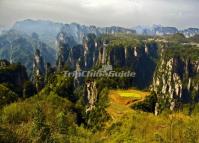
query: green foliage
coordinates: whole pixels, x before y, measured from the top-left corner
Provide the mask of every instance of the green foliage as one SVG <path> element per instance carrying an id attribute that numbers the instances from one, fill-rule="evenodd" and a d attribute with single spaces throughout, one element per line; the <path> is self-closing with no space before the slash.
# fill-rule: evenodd
<path id="1" fill-rule="evenodd" d="M 60 134 L 66 134 L 68 126 L 66 120 L 67 122 L 67 118 L 64 112 L 60 112 L 57 117 L 58 122 L 57 120 L 57 122 Z"/>
<path id="2" fill-rule="evenodd" d="M 187 45 L 177 44 L 172 44 L 168 47 L 170 48 L 167 48 L 165 53 L 164 54 L 166 58 L 179 57 L 181 57 L 183 59 L 198 60 L 199 54 L 199 48 L 196 46 Z"/>
<path id="3" fill-rule="evenodd" d="M 17 100 L 17 96 L 18 98 L 17 94 L 12 91 L 8 88 L 1 84 L 0 85 L 0 108 L 6 105 L 7 104 L 8 104 Z"/>
<path id="4" fill-rule="evenodd" d="M 183 34 L 179 33 L 176 33 L 176 34 L 169 36 L 166 37 L 167 40 L 171 42 L 184 43 L 188 42 L 188 41 Z"/>
<path id="5" fill-rule="evenodd" d="M 20 123 L 28 121 L 31 118 L 32 114 L 32 108 L 30 104 L 26 104 L 22 103 L 18 102 L 20 103 L 14 103 L 8 106 L 3 108 L 2 111 L 2 119 L 3 123 L 16 124 L 20 124 Z"/>
<path id="6" fill-rule="evenodd" d="M 23 98 L 27 98 L 32 96 L 36 94 L 36 88 L 32 82 L 31 81 L 27 81 L 24 83 L 23 90 Z"/>
<path id="7" fill-rule="evenodd" d="M 95 106 L 94 110 L 91 111 L 86 114 L 87 126 L 93 130 L 95 132 L 101 129 L 103 129 L 104 124 L 109 118 L 109 116 L 105 109 L 107 108 L 109 104 L 108 97 L 108 91 L 105 87 L 99 94 L 98 100 Z"/>
<path id="8" fill-rule="evenodd" d="M 191 123 L 188 127 L 187 126 L 184 134 L 184 135 L 186 143 L 198 143 L 199 139 L 198 134 L 199 133 L 198 129 L 194 124 L 196 123 L 192 122 Z"/>
<path id="9" fill-rule="evenodd" d="M 189 38 L 190 43 L 191 42 L 194 42 L 199 43 L 199 35 L 195 35 L 195 36 Z"/>
<path id="10" fill-rule="evenodd" d="M 34 136 L 33 142 L 39 143 L 42 142 L 40 143 L 44 142 L 49 143 L 53 142 L 52 138 L 51 137 L 50 129 L 46 123 L 45 116 L 41 106 L 39 105 L 38 104 L 34 113 L 33 125 L 32 132 L 33 138 Z"/>
<path id="11" fill-rule="evenodd" d="M 153 93 L 151 93 L 151 95 L 146 97 L 146 98 L 143 102 L 139 102 L 139 103 L 133 105 L 132 108 L 137 110 L 141 110 L 145 112 L 154 112 L 155 108 L 155 105 L 157 101 L 157 98 L 155 94 Z"/>
<path id="12" fill-rule="evenodd" d="M 3 143 L 12 143 L 17 142 L 17 135 L 8 129 L 4 128 L 1 128 L 0 126 L 0 142 Z"/>
<path id="13" fill-rule="evenodd" d="M 41 108 L 38 104 L 36 107 L 35 113 L 34 111 L 34 115 L 33 126 L 34 126 L 33 131 L 34 132 L 33 135 L 35 133 L 43 127 L 45 126 L 45 117 L 44 113 L 42 109 L 42 106 Z"/>
<path id="14" fill-rule="evenodd" d="M 3 84 L 19 95 L 19 97 L 23 97 L 22 96 L 23 83 L 28 80 L 27 74 L 26 72 L 26 68 L 20 64 L 10 64 L 12 65 L 8 65 L 4 67 L 0 67 L 0 83 Z"/>
<path id="15" fill-rule="evenodd" d="M 67 98 L 72 101 L 74 101 L 78 98 L 76 97 L 75 97 L 73 93 L 74 89 L 73 78 L 67 77 L 62 74 L 58 74 L 60 75 L 55 75 L 50 78 L 52 79 L 49 79 L 49 81 L 45 89 L 44 90 L 46 93 L 47 94 L 51 92 L 52 91 L 58 95 L 62 97 Z"/>

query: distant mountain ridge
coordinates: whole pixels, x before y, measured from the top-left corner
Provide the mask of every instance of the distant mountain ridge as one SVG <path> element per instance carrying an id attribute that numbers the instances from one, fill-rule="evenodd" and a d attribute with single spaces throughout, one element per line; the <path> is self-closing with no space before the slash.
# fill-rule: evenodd
<path id="1" fill-rule="evenodd" d="M 82 44 L 82 40 L 84 36 L 89 35 L 87 34 L 92 33 L 96 35 L 97 36 L 101 35 L 102 34 L 112 34 L 119 33 L 134 34 L 136 33 L 135 30 L 125 28 L 121 27 L 114 26 L 108 27 L 104 27 L 88 26 L 82 25 L 74 23 L 70 24 L 66 24 L 62 27 L 61 32 L 63 32 L 67 34 L 67 35 L 71 35 L 78 44 Z"/>
<path id="2" fill-rule="evenodd" d="M 47 44 L 52 47 L 55 46 L 53 42 L 55 42 L 57 35 L 61 32 L 65 32 L 69 36 L 73 37 L 77 44 L 81 44 L 82 42 L 82 38 L 88 34 L 91 33 L 93 33 L 97 35 L 102 34 L 106 34 L 123 33 L 135 33 L 135 31 L 131 29 L 124 28 L 115 26 L 108 27 L 104 27 L 88 26 L 82 25 L 75 23 L 68 24 L 56 23 L 51 21 L 39 20 L 34 20 L 29 19 L 25 20 L 16 22 L 12 28 L 13 29 L 20 32 L 30 35 L 35 32 L 36 33 L 38 34 L 40 39 Z"/>
<path id="3" fill-rule="evenodd" d="M 179 29 L 175 27 L 171 27 L 159 25 L 155 25 L 151 26 L 138 26 L 134 28 L 131 28 L 135 30 L 137 34 L 141 35 L 156 36 L 172 35 L 177 33 L 181 33 L 182 34 L 186 37 L 189 38 L 199 34 L 199 28 L 191 28 L 180 30 Z"/>
<path id="4" fill-rule="evenodd" d="M 39 35 L 39 38 L 49 46 L 51 47 L 55 47 L 55 43 L 57 36 L 60 32 L 64 32 L 65 33 L 70 37 L 72 37 L 77 44 L 82 44 L 82 38 L 88 34 L 93 33 L 98 36 L 98 35 L 103 34 L 112 34 L 119 33 L 134 34 L 136 33 L 140 35 L 157 36 L 172 35 L 178 33 L 182 33 L 186 38 L 192 37 L 199 34 L 199 28 L 189 28 L 181 30 L 180 30 L 176 27 L 172 27 L 159 25 L 145 26 L 139 26 L 132 28 L 126 28 L 117 26 L 105 27 L 97 27 L 93 25 L 88 26 L 75 23 L 67 24 L 44 20 L 36 20 L 28 19 L 21 21 L 17 21 L 12 28 L 13 29 L 20 32 L 30 35 L 35 32 Z"/>

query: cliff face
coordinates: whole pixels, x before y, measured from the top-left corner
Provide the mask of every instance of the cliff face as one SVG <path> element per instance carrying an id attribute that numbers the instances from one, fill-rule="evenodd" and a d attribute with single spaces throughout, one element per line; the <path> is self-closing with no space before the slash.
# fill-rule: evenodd
<path id="1" fill-rule="evenodd" d="M 98 46 L 99 51 L 98 62 L 99 65 L 104 64 L 109 64 L 116 68 L 119 68 L 128 69 L 135 72 L 136 74 L 135 79 L 134 77 L 135 85 L 136 86 L 142 88 L 143 88 L 147 87 L 150 83 L 152 79 L 152 76 L 156 66 L 156 62 L 155 62 L 158 57 L 157 50 L 158 52 L 158 46 L 156 43 L 150 42 L 145 42 L 141 41 L 137 42 L 132 39 L 132 41 L 126 41 L 122 39 L 119 40 L 115 41 L 113 41 L 113 40 L 101 42 L 102 44 L 99 43 Z"/>
<path id="2" fill-rule="evenodd" d="M 181 104 L 187 102 L 196 102 L 199 95 L 199 77 L 198 79 L 199 71 L 199 58 L 198 60 L 199 55 L 195 53 L 199 52 L 194 50 L 191 52 L 196 52 L 194 53 L 190 53 L 187 55 L 181 55 L 187 53 L 186 49 L 182 53 L 178 54 L 174 54 L 170 56 L 168 50 L 164 51 L 160 60 L 153 78 L 152 90 L 154 91 L 157 96 L 158 100 L 156 104 L 155 112 L 156 116 L 159 112 L 165 108 L 170 108 L 170 110 L 173 110 L 181 107 Z M 194 54 L 198 57 L 194 58 L 190 57 Z M 176 52 L 172 50 L 170 50 L 174 53 Z"/>
<path id="3" fill-rule="evenodd" d="M 103 36 L 101 37 L 97 37 L 93 34 L 89 34 L 83 38 L 83 46 L 79 45 L 75 46 L 64 52 L 59 52 L 57 62 L 57 66 L 58 70 L 63 70 L 64 65 L 73 69 L 75 69 L 78 62 L 80 68 L 83 70 L 87 70 L 97 66 L 98 67 L 102 65 L 111 65 L 115 68 L 122 68 L 131 70 L 132 72 L 136 72 L 136 76 L 134 79 L 135 86 L 142 88 L 146 88 L 150 84 L 152 80 L 152 76 L 156 66 L 156 60 L 158 57 L 157 50 L 158 52 L 158 44 L 154 42 L 145 41 L 139 40 L 135 40 L 135 38 L 131 38 L 127 39 L 126 38 L 110 36 L 110 37 Z M 68 45 L 63 35 L 59 43 L 63 43 L 66 45 Z M 64 53 L 67 53 L 68 57 L 64 58 Z M 59 46 L 59 50 L 63 49 L 64 47 Z M 63 44 L 58 44 L 61 45 Z"/>

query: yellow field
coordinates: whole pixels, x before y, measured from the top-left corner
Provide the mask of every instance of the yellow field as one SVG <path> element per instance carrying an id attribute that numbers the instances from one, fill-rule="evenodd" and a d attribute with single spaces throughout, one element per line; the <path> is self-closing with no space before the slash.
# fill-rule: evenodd
<path id="1" fill-rule="evenodd" d="M 138 98 L 142 98 L 150 94 L 149 92 L 146 92 L 138 90 L 132 89 L 128 89 L 130 90 L 117 90 L 111 91 L 116 93 L 123 97 L 129 97 Z"/>
<path id="2" fill-rule="evenodd" d="M 109 93 L 110 105 L 107 110 L 109 114 L 110 114 L 113 119 L 115 119 L 124 115 L 124 114 L 128 114 L 133 112 L 133 109 L 130 108 L 131 105 L 144 100 L 146 96 L 150 95 L 150 92 L 147 92 L 134 89 L 130 89 L 126 90 L 110 90 Z"/>

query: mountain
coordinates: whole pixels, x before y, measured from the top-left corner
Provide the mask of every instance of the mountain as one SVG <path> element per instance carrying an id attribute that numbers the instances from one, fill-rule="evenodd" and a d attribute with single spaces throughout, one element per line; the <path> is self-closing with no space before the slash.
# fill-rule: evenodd
<path id="1" fill-rule="evenodd" d="M 62 29 L 63 24 L 59 23 L 52 22 L 50 21 L 38 20 L 34 20 L 26 19 L 28 20 L 20 21 L 16 22 L 12 28 L 13 29 L 20 32 L 30 35 L 35 32 L 36 33 L 38 34 L 41 40 L 41 41 L 45 42 L 49 46 L 54 47 L 54 43 L 57 35 L 60 31 L 61 27 Z"/>
<path id="2" fill-rule="evenodd" d="M 71 48 L 69 44 L 73 38 L 62 32 L 57 36 L 58 57 L 57 60 L 58 66 L 50 71 L 50 67 L 44 72 L 43 57 L 47 56 L 50 57 L 52 53 L 48 53 L 49 47 L 39 40 L 39 36 L 35 33 L 30 36 L 14 31 L 9 31 L 0 37 L 0 46 L 3 51 L 10 50 L 1 55 L 10 57 L 11 61 L 17 61 L 13 58 L 19 58 L 24 57 L 23 62 L 31 60 L 34 52 L 34 70 L 33 83 L 28 81 L 24 66 L 17 64 L 11 64 L 5 60 L 0 61 L 0 132 L 0 142 L 71 142 L 77 143 L 86 142 L 111 142 L 115 143 L 122 142 L 183 142 L 198 142 L 199 138 L 198 136 L 199 126 L 198 120 L 199 98 L 199 48 L 192 40 L 185 43 L 183 34 L 178 33 L 170 36 L 154 37 L 121 34 L 105 35 L 96 36 L 95 34 L 89 34 L 83 37 L 83 45 L 77 45 Z M 131 77 L 126 77 L 122 73 L 126 71 L 136 72 L 135 76 Z M 18 53 L 9 55 L 14 49 Z M 199 38 L 194 36 L 195 43 Z M 153 113 L 159 115 L 157 118 Z M 39 48 L 39 50 L 34 50 L 34 48 Z M 112 76 L 117 74 L 117 78 Z"/>
<path id="3" fill-rule="evenodd" d="M 63 32 L 67 34 L 68 35 L 72 36 L 77 43 L 79 44 L 83 43 L 82 42 L 83 37 L 89 34 L 90 33 L 92 33 L 96 35 L 97 36 L 104 34 L 113 34 L 120 33 L 133 34 L 136 32 L 133 30 L 120 27 L 113 26 L 111 27 L 104 27 L 88 26 L 82 25 L 74 23 L 70 24 L 66 24 L 62 27 L 61 32 Z"/>
<path id="4" fill-rule="evenodd" d="M 0 59 L 6 59 L 12 62 L 16 63 L 20 62 L 18 63 L 24 64 L 27 69 L 29 74 L 30 74 L 32 67 L 33 60 L 33 56 L 35 49 L 39 48 L 41 52 L 43 57 L 45 60 L 45 62 L 50 62 L 48 63 L 54 64 L 55 58 L 55 54 L 56 54 L 55 50 L 51 48 L 44 43 L 39 40 L 37 34 L 34 33 L 32 36 L 29 36 L 13 30 L 11 30 L 5 33 L 0 36 Z"/>
<path id="5" fill-rule="evenodd" d="M 82 25 L 75 23 L 68 24 L 56 23 L 51 21 L 37 20 L 33 20 L 27 19 L 29 20 L 20 21 L 16 22 L 12 28 L 13 29 L 20 32 L 30 35 L 34 32 L 38 34 L 41 40 L 50 46 L 53 47 L 55 46 L 54 43 L 58 34 L 58 33 L 63 32 L 67 33 L 67 36 L 71 37 L 75 40 L 77 44 L 81 44 L 82 42 L 82 38 L 88 34 L 91 33 L 93 33 L 97 35 L 108 33 L 108 34 L 121 33 L 135 33 L 135 31 L 131 29 L 128 29 L 120 27 L 113 26 L 111 27 L 104 27 L 88 26 Z"/>
<path id="6" fill-rule="evenodd" d="M 170 35 L 178 33 L 178 29 L 175 27 L 164 27 L 160 25 L 153 25 L 152 27 L 148 26 L 138 26 L 132 29 L 135 29 L 137 34 L 143 35 L 156 36 Z"/>
<path id="7" fill-rule="evenodd" d="M 192 37 L 198 34 L 199 34 L 199 29 L 197 28 L 191 28 L 180 30 L 178 28 L 174 27 L 167 27 L 159 25 L 155 25 L 151 26 L 138 26 L 134 28 L 131 28 L 135 30 L 137 34 L 141 35 L 156 36 L 172 35 L 176 34 L 177 33 L 181 33 L 187 38 Z"/>
<path id="8" fill-rule="evenodd" d="M 181 42 L 181 34 L 172 35 L 167 39 L 169 36 L 154 38 L 144 36 L 114 35 L 104 35 L 97 37 L 92 33 L 83 38 L 83 45 L 71 48 L 68 47 L 68 37 L 61 34 L 58 44 L 59 50 L 58 55 L 63 67 L 64 73 L 60 71 L 52 72 L 41 91 L 34 95 L 27 94 L 26 99 L 18 97 L 9 87 L 4 84 L 0 84 L 0 107 L 1 111 L 0 122 L 0 142 L 71 142 L 77 143 L 88 142 L 102 142 L 107 143 L 111 142 L 115 143 L 122 142 L 191 142 L 198 142 L 199 125 L 198 121 L 199 97 L 199 51 L 197 46 L 193 44 Z M 67 76 L 67 73 L 77 72 L 90 70 L 93 71 L 110 72 L 111 74 L 128 70 L 137 72 L 133 79 L 120 76 L 116 77 L 90 77 L 83 77 L 77 74 L 74 78 Z M 20 75 L 15 68 L 10 70 L 9 62 L 2 61 L 3 68 L 0 68 L 0 72 L 3 72 L 1 79 L 6 76 L 5 81 L 19 80 Z M 40 63 L 40 54 L 38 50 L 35 55 L 35 59 L 36 63 Z M 34 89 L 29 84 L 26 89 L 27 93 L 33 93 Z M 136 89 L 136 87 L 144 88 L 144 91 Z M 72 70 L 67 66 L 72 66 L 76 68 Z M 82 79 L 81 83 L 76 81 L 80 81 L 79 78 Z M 153 115 L 154 110 L 157 116 Z M 12 72 L 15 78 L 12 78 Z M 34 33 L 33 37 L 37 37 Z M 66 53 L 62 52 L 66 49 Z M 148 90 L 151 89 L 151 94 Z M 37 86 L 39 84 L 33 83 Z"/>
<path id="9" fill-rule="evenodd" d="M 192 37 L 199 34 L 199 29 L 197 28 L 187 28 L 189 29 L 185 29 L 181 31 L 179 31 L 185 35 L 185 37 L 190 38 L 188 37 Z"/>

